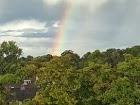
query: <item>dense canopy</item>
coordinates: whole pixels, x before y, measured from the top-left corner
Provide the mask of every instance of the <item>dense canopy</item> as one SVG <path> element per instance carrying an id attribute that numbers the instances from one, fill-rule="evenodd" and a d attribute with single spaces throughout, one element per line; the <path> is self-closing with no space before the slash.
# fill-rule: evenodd
<path id="1" fill-rule="evenodd" d="M 42 56 L 34 57 L 30 55 L 26 57 L 22 57 L 22 49 L 17 46 L 15 42 L 11 41 L 7 41 L 9 42 L 4 42 L 0 44 L 0 105 L 19 105 L 20 102 L 23 105 L 139 105 L 140 103 L 140 46 L 135 46 L 131 48 L 121 49 L 109 49 L 103 52 L 97 50 L 93 52 L 88 52 L 81 57 L 77 54 L 70 50 L 67 50 L 60 55 L 62 56 L 54 56 L 49 54 Z M 25 99 L 22 103 L 15 99 L 11 101 L 7 99 L 10 93 L 5 87 L 5 85 L 10 84 L 15 84 L 22 83 L 23 79 L 27 79 L 34 80 L 35 85 L 40 87 L 37 92 L 35 97 L 31 99 Z"/>

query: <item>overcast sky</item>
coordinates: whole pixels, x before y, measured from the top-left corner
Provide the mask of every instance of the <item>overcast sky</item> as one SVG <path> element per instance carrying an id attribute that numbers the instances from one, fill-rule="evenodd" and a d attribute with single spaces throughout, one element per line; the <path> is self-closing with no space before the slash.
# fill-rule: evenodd
<path id="1" fill-rule="evenodd" d="M 0 0 L 0 43 L 5 40 L 12 40 L 16 41 L 19 46 L 23 49 L 24 55 L 35 55 L 33 56 L 43 55 L 51 52 L 54 44 L 56 40 L 55 39 L 57 34 L 62 27 L 61 26 L 64 22 L 63 18 L 66 11 L 69 12 L 68 16 L 65 17 L 66 24 L 67 22 L 66 28 L 62 29 L 64 32 L 64 38 L 61 42 L 63 46 L 60 51 L 63 51 L 68 49 L 72 50 L 81 55 L 89 51 L 93 51 L 96 49 L 104 50 L 108 48 L 124 48 L 129 46 L 140 45 L 140 0 Z M 69 11 L 67 11 L 67 6 L 71 5 L 70 6 Z"/>

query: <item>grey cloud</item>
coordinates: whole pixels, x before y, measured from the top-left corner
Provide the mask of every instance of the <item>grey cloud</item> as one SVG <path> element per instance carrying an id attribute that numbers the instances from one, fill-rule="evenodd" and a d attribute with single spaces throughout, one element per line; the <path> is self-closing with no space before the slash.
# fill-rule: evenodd
<path id="1" fill-rule="evenodd" d="M 1 11 L 0 14 L 0 23 L 4 23 L 8 21 L 19 20 L 17 19 L 21 20 L 26 19 L 24 20 L 31 19 L 36 19 L 41 21 L 45 21 L 45 19 L 48 23 L 49 22 L 53 20 L 58 20 L 62 18 L 62 15 L 65 7 L 65 3 L 63 2 L 61 2 L 57 5 L 50 5 L 52 6 L 48 5 L 46 7 L 43 1 L 44 0 L 11 0 L 13 1 L 5 0 L 0 0 L 0 4 L 6 5 L 5 6 L 1 6 L 0 11 Z"/>
<path id="2" fill-rule="evenodd" d="M 73 50 L 81 54 L 96 49 L 104 49 L 114 47 L 119 48 L 126 47 L 138 44 L 140 44 L 140 33 L 139 29 L 140 25 L 140 12 L 139 14 L 140 8 L 140 0 L 107 0 L 107 2 L 100 7 L 95 10 L 94 12 L 89 10 L 88 0 L 86 4 L 76 5 L 68 21 L 67 27 L 65 27 L 65 39 L 62 43 L 65 47 L 61 50 L 69 49 Z M 22 42 L 21 43 L 24 49 L 25 48 L 29 47 L 30 51 L 26 50 L 26 52 L 36 51 L 35 50 L 38 46 L 41 50 L 42 48 L 42 53 L 44 53 L 44 49 L 51 48 L 54 43 L 54 39 L 59 30 L 59 29 L 51 27 L 54 22 L 59 20 L 61 21 L 63 17 L 65 9 L 66 9 L 66 3 L 64 2 L 60 2 L 54 5 L 44 4 L 43 5 L 43 0 L 11 0 L 7 6 L 0 7 L 0 23 L 2 23 L 14 20 L 20 20 L 20 19 L 24 20 L 31 19 L 35 19 L 43 22 L 47 22 L 46 28 L 48 28 L 48 32 L 43 32 L 43 30 L 17 30 L 15 31 L 25 32 L 20 36 L 16 36 L 16 37 L 29 39 Z M 0 2 L 4 1 L 7 2 L 10 0 L 0 0 Z M 16 30 L 8 30 L 8 32 L 11 32 Z M 47 38 L 50 38 L 50 41 L 47 40 Z M 37 52 L 35 55 L 38 54 Z M 7 32 L 2 32 L 5 33 Z"/>
<path id="3" fill-rule="evenodd" d="M 65 48 L 69 48 L 74 50 L 80 53 L 81 55 L 81 52 L 87 52 L 87 50 L 102 49 L 111 48 L 115 47 L 118 48 L 122 48 L 140 44 L 140 34 L 139 28 L 140 26 L 140 22 L 139 17 L 140 19 L 140 12 L 139 14 L 140 8 L 140 1 L 138 0 L 121 0 L 117 1 L 113 0 L 109 0 L 106 3 L 96 10 L 96 12 L 94 13 L 89 12 L 88 7 L 85 6 L 84 8 L 77 7 L 77 10 L 68 27 L 66 32 L 67 40 L 71 40 L 71 44 L 69 43 L 64 43 Z M 72 47 L 75 46 L 74 48 Z"/>
<path id="4" fill-rule="evenodd" d="M 0 33 L 0 37 L 5 36 L 10 36 L 19 37 L 23 38 L 21 37 L 28 38 L 55 38 L 55 36 L 58 32 L 59 30 L 60 29 L 51 27 L 47 29 L 49 30 L 48 31 L 44 30 L 30 29 L 16 30 L 9 30 L 1 32 Z M 11 35 L 13 34 L 9 35 L 6 33 L 10 33 L 8 32 L 13 32 L 14 33 L 19 32 L 20 33 L 21 31 L 21 35 Z"/>

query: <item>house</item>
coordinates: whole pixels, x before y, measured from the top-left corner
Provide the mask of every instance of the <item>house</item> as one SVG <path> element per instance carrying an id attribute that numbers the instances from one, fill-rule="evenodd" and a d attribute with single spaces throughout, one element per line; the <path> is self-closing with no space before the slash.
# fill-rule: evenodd
<path id="1" fill-rule="evenodd" d="M 7 100 L 12 101 L 10 100 L 15 100 L 22 101 L 26 99 L 31 99 L 35 97 L 33 96 L 35 96 L 38 89 L 38 88 L 34 83 L 33 84 L 31 80 L 23 80 L 25 81 L 21 84 L 14 84 L 6 85 L 5 88 L 9 94 L 7 97 Z"/>

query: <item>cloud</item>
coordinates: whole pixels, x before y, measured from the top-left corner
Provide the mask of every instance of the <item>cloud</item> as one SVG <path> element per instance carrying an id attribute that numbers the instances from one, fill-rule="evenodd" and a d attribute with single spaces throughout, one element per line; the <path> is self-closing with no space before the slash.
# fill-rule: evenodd
<path id="1" fill-rule="evenodd" d="M 52 27 L 57 28 L 61 27 L 60 22 L 61 21 L 56 21 L 52 26 Z"/>
<path id="2" fill-rule="evenodd" d="M 47 49 L 51 49 L 50 48 L 54 42 L 54 39 L 50 36 L 52 35 L 48 35 L 50 32 L 48 30 L 49 27 L 46 22 L 42 22 L 35 20 L 16 20 L 18 21 L 14 21 L 3 24 L 0 24 L 0 43 L 4 42 L 2 41 L 7 41 L 11 40 L 16 41 L 18 45 L 22 48 L 25 53 L 23 54 L 26 55 L 31 54 L 35 56 L 39 54 L 45 54 L 47 53 Z M 52 34 L 53 36 L 53 33 Z"/>
<path id="3" fill-rule="evenodd" d="M 40 22 L 36 20 L 18 20 L 16 21 L 10 22 L 3 24 L 0 25 L 0 36 L 5 36 L 3 35 L 8 36 L 6 35 L 11 36 L 16 36 L 14 37 L 18 36 L 21 36 L 28 33 L 29 34 L 43 33 L 47 33 L 48 32 L 48 28 L 46 27 L 46 23 L 44 22 Z"/>
<path id="4" fill-rule="evenodd" d="M 34 38 L 20 37 L 5 36 L 7 37 L 3 36 L 1 36 L 0 39 L 0 43 L 4 42 L 2 41 L 7 41 L 11 40 L 16 41 L 19 47 L 23 49 L 24 54 L 22 55 L 26 56 L 30 54 L 34 56 L 47 54 L 48 53 L 47 50 L 48 52 L 51 48 L 52 44 L 54 40 L 51 38 Z"/>
<path id="5" fill-rule="evenodd" d="M 65 1 L 63 0 L 43 0 L 44 3 L 51 5 L 55 5 L 60 2 Z"/>
<path id="6" fill-rule="evenodd" d="M 4 23 L 18 20 L 28 20 L 33 19 L 41 21 L 43 20 L 43 21 L 48 19 L 47 16 L 47 10 L 45 9 L 44 8 L 43 0 L 9 0 L 11 1 L 7 0 L 0 0 L 0 23 Z"/>
<path id="7" fill-rule="evenodd" d="M 45 1 L 43 2 L 47 4 L 54 5 L 59 4 L 61 2 L 65 2 L 69 3 L 72 2 L 70 3 L 81 4 L 86 4 L 84 3 L 89 4 L 93 3 L 91 4 L 97 6 L 100 4 L 109 0 L 97 0 L 99 1 L 95 0 L 87 0 L 89 1 L 83 0 L 75 0 L 77 1 L 71 0 L 42 0 Z"/>
<path id="8" fill-rule="evenodd" d="M 88 4 L 84 4 L 87 5 L 83 8 L 79 7 L 76 8 L 76 11 L 74 11 L 74 14 L 69 21 L 69 24 L 67 25 L 65 35 L 67 39 L 64 39 L 72 42 L 62 44 L 64 45 L 63 49 L 68 48 L 72 49 L 77 52 L 81 53 L 93 50 L 98 49 L 115 48 L 114 47 L 118 48 L 122 48 L 140 44 L 140 40 L 139 42 L 140 37 L 140 33 L 138 28 L 140 27 L 140 22 L 139 20 L 140 16 L 139 12 L 140 8 L 140 1 L 138 0 L 132 0 L 134 1 L 128 0 L 107 0 L 107 1 L 103 3 L 95 9 L 94 13 L 90 11 L 87 6 L 88 6 L 92 3 Z"/>
<path id="9" fill-rule="evenodd" d="M 26 49 L 24 54 L 31 54 L 35 55 L 47 53 L 51 50 L 54 43 L 55 38 L 61 27 L 61 24 L 65 23 L 63 31 L 64 33 L 64 40 L 61 42 L 63 47 L 62 51 L 69 49 L 73 50 L 80 54 L 82 54 L 88 51 L 91 51 L 95 49 L 104 49 L 113 47 L 120 48 L 126 47 L 138 44 L 140 44 L 140 34 L 139 30 L 140 24 L 140 19 L 139 21 L 140 15 L 139 13 L 140 9 L 140 0 L 21 0 L 11 0 L 13 1 L 5 0 L 0 0 L 0 41 L 5 40 L 13 40 L 17 41 L 19 45 Z M 67 10 L 67 6 L 70 6 L 68 14 L 64 20 L 64 15 Z"/>
<path id="10" fill-rule="evenodd" d="M 55 5 L 51 5 L 47 3 L 46 2 L 45 4 L 43 0 L 11 0 L 13 1 L 5 0 L 0 0 L 0 23 L 4 23 L 18 20 L 27 20 L 34 19 L 36 20 L 48 22 L 48 23 L 54 21 L 61 19 L 62 17 L 63 12 L 65 7 L 65 3 L 63 2 L 59 2 L 59 4 Z M 49 0 L 50 2 L 54 0 Z"/>
<path id="11" fill-rule="evenodd" d="M 0 26 L 0 31 L 13 30 L 19 30 L 32 29 L 40 30 L 41 29 L 45 29 L 46 23 L 42 23 L 38 21 L 34 20 L 18 20 L 20 21 L 16 21 L 10 22 Z"/>

